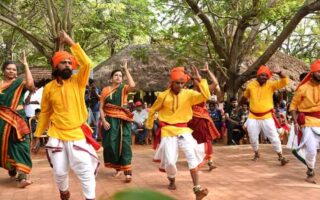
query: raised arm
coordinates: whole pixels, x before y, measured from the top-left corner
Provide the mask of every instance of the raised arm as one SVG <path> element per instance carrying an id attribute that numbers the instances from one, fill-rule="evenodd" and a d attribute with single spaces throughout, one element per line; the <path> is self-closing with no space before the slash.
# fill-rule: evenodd
<path id="1" fill-rule="evenodd" d="M 195 79 L 200 92 L 194 91 L 195 90 L 190 91 L 191 97 L 190 96 L 191 104 L 194 105 L 198 104 L 204 102 L 205 102 L 209 99 L 211 95 L 210 93 L 208 84 L 206 79 L 201 79 L 201 77 L 196 67 L 192 66 L 193 78 Z"/>
<path id="2" fill-rule="evenodd" d="M 279 75 L 280 79 L 280 80 L 273 82 L 273 86 L 274 90 L 277 90 L 282 88 L 286 86 L 289 82 L 289 78 L 284 74 L 283 70 L 282 70 L 277 66 L 272 69 L 272 73 L 277 74 Z"/>
<path id="3" fill-rule="evenodd" d="M 76 44 L 65 31 L 61 31 L 60 34 L 60 42 L 68 45 L 69 46 L 72 53 L 75 57 L 76 59 L 77 60 L 73 62 L 77 62 L 79 65 L 79 70 L 77 74 L 76 73 L 77 80 L 80 86 L 84 88 L 85 88 L 88 82 L 90 73 L 90 69 L 91 65 L 90 60 L 86 54 L 77 42 Z"/>
<path id="4" fill-rule="evenodd" d="M 221 91 L 218 81 L 216 77 L 210 70 L 207 62 L 206 62 L 204 67 L 201 71 L 208 74 L 209 78 L 212 82 L 209 86 L 209 88 L 210 92 L 214 92 L 217 96 L 220 96 L 221 95 Z"/>
<path id="5" fill-rule="evenodd" d="M 21 59 L 20 62 L 24 65 L 25 69 L 25 78 L 26 84 L 25 86 L 28 90 L 33 91 L 35 89 L 34 82 L 31 72 L 29 68 L 29 67 L 25 53 L 25 51 L 23 51 L 23 54 Z"/>
<path id="6" fill-rule="evenodd" d="M 121 68 L 123 68 L 125 72 L 126 76 L 128 80 L 128 84 L 129 86 L 127 91 L 129 92 L 134 90 L 135 86 L 135 83 L 128 69 L 127 65 L 128 61 L 126 60 L 125 59 L 123 65 L 121 65 Z"/>

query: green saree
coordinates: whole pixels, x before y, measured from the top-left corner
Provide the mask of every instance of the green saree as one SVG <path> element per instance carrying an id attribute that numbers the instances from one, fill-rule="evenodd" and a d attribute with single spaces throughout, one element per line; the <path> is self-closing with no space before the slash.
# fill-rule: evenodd
<path id="1" fill-rule="evenodd" d="M 110 125 L 110 130 L 105 130 L 102 126 L 102 142 L 104 149 L 103 153 L 105 166 L 108 167 L 113 168 L 119 171 L 131 171 L 131 162 L 132 158 L 131 143 L 131 128 L 132 114 L 128 110 L 124 108 L 123 102 L 126 97 L 125 92 L 125 87 L 122 83 L 118 88 L 110 89 L 105 99 L 104 107 L 104 111 L 107 117 L 105 118 Z"/>
<path id="2" fill-rule="evenodd" d="M 17 169 L 15 170 L 23 172 L 26 174 L 30 173 L 32 165 L 30 153 L 30 141 L 29 130 L 26 121 L 26 117 L 24 109 L 16 111 L 17 107 L 23 104 L 24 95 L 26 91 L 22 79 L 16 79 L 11 85 L 6 88 L 3 88 L 0 94 L 0 145 L 1 149 L 0 160 L 0 167 L 10 170 Z"/>

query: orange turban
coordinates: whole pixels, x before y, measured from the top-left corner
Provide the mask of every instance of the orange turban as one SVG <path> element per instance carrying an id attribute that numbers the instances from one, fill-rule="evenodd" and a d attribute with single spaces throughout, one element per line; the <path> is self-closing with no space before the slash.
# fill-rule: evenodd
<path id="1" fill-rule="evenodd" d="M 316 72 L 320 71 L 320 59 L 318 60 L 317 60 L 311 64 L 310 71 L 306 76 L 300 83 L 296 89 L 297 91 L 298 89 L 298 88 L 307 82 L 311 79 L 311 74 L 312 72 Z"/>
<path id="2" fill-rule="evenodd" d="M 261 74 L 265 74 L 269 77 L 267 78 L 271 78 L 272 74 L 272 72 L 267 66 L 261 65 L 258 71 L 257 72 L 257 76 L 259 76 Z"/>
<path id="3" fill-rule="evenodd" d="M 70 59 L 70 60 L 72 63 L 72 69 L 76 69 L 78 65 L 78 63 L 74 56 L 69 53 L 65 51 L 56 51 L 52 59 L 53 63 L 53 68 L 54 68 L 62 61 L 66 59 Z"/>
<path id="4" fill-rule="evenodd" d="M 187 82 L 190 78 L 186 73 L 185 75 L 184 68 L 185 67 L 176 67 L 172 69 L 171 72 L 171 81 L 176 81 L 181 79 L 185 82 Z"/>

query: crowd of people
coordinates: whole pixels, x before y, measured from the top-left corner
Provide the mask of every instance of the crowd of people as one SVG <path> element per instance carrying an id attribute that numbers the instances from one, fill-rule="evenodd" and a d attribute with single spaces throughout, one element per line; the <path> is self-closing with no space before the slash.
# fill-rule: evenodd
<path id="1" fill-rule="evenodd" d="M 25 80 L 17 78 L 17 65 L 11 61 L 5 62 L 2 67 L 3 77 L 0 87 L 0 145 L 2 150 L 0 156 L 0 166 L 8 171 L 9 176 L 18 179 L 18 187 L 23 188 L 33 183 L 28 177 L 32 167 L 30 149 L 36 154 L 41 146 L 45 146 L 52 171 L 62 200 L 70 199 L 68 174 L 70 167 L 81 181 L 84 199 L 95 199 L 96 177 L 100 162 L 96 152 L 102 144 L 104 166 L 113 169 L 115 178 L 124 173 L 125 183 L 130 183 L 133 177 L 132 164 L 132 144 L 152 144 L 156 151 L 153 160 L 160 163 L 159 170 L 166 173 L 169 182 L 168 190 L 176 190 L 177 162 L 180 150 L 184 152 L 193 184 L 193 191 L 197 200 L 204 198 L 209 191 L 200 185 L 198 170 L 206 162 L 210 171 L 214 169 L 212 144 L 222 141 L 227 145 L 251 144 L 254 162 L 260 159 L 259 142 L 271 143 L 281 165 L 285 165 L 290 161 L 283 155 L 281 144 L 287 144 L 290 130 L 294 130 L 299 140 L 298 148 L 293 151 L 295 156 L 302 160 L 307 167 L 307 182 L 315 183 L 315 162 L 320 140 L 320 94 L 320 60 L 313 63 L 310 72 L 301 76 L 301 82 L 290 102 L 275 95 L 277 91 L 288 84 L 289 79 L 279 67 L 270 68 L 262 65 L 258 70 L 256 78 L 248 84 L 240 100 L 234 97 L 222 103 L 221 92 L 218 81 L 206 63 L 201 74 L 195 66 L 191 67 L 192 73 L 187 73 L 184 67 L 171 68 L 169 88 L 157 95 L 147 92 L 143 99 L 138 94 L 130 101 L 127 96 L 135 90 L 135 83 L 129 69 L 127 59 L 119 68 L 112 71 L 109 79 L 110 84 L 101 89 L 97 87 L 94 79 L 89 79 L 91 64 L 90 60 L 79 44 L 75 43 L 63 30 L 59 36 L 60 41 L 69 46 L 72 54 L 66 51 L 56 51 L 52 59 L 53 80 L 42 80 L 34 84 L 25 54 L 20 61 L 25 67 Z M 277 80 L 271 80 L 273 73 L 281 77 Z M 73 74 L 71 70 L 78 69 L 78 73 Z M 128 83 L 122 83 L 125 75 Z M 210 82 L 203 78 L 205 73 Z"/>

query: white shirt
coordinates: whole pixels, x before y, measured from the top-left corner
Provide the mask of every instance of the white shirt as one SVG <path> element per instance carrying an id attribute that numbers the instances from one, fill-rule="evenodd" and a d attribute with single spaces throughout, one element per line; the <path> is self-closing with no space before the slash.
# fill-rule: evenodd
<path id="1" fill-rule="evenodd" d="M 133 116 L 133 118 L 135 122 L 139 123 L 144 124 L 144 123 L 148 117 L 148 114 L 146 110 L 144 109 L 142 109 L 139 113 L 137 110 L 133 111 L 134 118 Z"/>
<path id="2" fill-rule="evenodd" d="M 37 101 L 40 103 L 38 104 L 31 104 L 25 105 L 24 110 L 25 108 L 25 112 L 27 117 L 31 117 L 35 116 L 35 110 L 39 108 L 40 110 L 40 106 L 42 97 L 43 90 L 44 88 L 42 87 L 38 89 L 37 89 L 34 94 L 31 94 L 30 102 L 33 101 Z M 29 92 L 28 90 L 25 94 L 24 98 L 24 102 L 25 101 L 29 94 Z"/>

